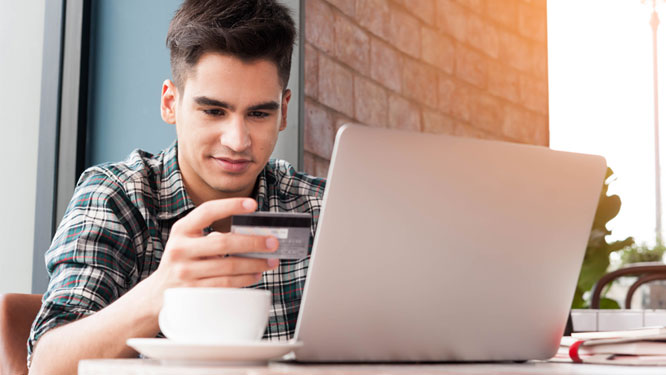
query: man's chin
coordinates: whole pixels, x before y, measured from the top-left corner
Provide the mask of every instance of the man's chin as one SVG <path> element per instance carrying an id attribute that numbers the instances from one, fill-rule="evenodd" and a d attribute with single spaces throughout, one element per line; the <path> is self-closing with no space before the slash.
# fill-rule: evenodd
<path id="1" fill-rule="evenodd" d="M 219 171 L 214 171 L 218 173 L 209 173 L 204 179 L 208 186 L 223 196 L 232 196 L 237 197 L 246 196 L 250 196 L 256 184 L 257 178 L 261 171 L 252 170 L 248 170 L 241 173 L 219 173 Z"/>
<path id="2" fill-rule="evenodd" d="M 224 185 L 216 185 L 218 186 L 213 186 L 214 190 L 215 190 L 220 193 L 227 195 L 239 195 L 237 196 L 243 195 L 243 193 L 247 191 L 247 186 L 240 187 Z"/>
<path id="3" fill-rule="evenodd" d="M 213 184 L 209 184 L 214 190 L 224 195 L 241 196 L 247 196 L 251 194 L 255 184 L 256 178 L 252 181 L 248 181 L 245 177 L 242 181 L 217 181 Z"/>

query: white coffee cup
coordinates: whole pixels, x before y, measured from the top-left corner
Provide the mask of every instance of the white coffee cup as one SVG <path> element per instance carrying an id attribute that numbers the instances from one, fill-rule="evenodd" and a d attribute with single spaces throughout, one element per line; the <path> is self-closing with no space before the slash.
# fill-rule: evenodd
<path id="1" fill-rule="evenodd" d="M 271 304 L 271 291 L 256 289 L 214 288 L 173 288 L 165 290 L 163 304 L 159 317 L 159 326 L 163 334 L 171 340 L 187 343 L 234 343 L 261 340 L 266 328 Z"/>

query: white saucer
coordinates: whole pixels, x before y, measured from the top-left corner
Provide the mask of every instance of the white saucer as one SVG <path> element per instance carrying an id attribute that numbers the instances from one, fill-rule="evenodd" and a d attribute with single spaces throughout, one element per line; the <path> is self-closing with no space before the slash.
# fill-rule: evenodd
<path id="1" fill-rule="evenodd" d="M 188 362 L 222 363 L 230 365 L 251 365 L 264 364 L 269 360 L 279 358 L 302 346 L 302 342 L 284 341 L 262 341 L 242 343 L 207 344 L 185 343 L 177 342 L 163 338 L 132 338 L 127 340 L 127 345 L 133 348 L 145 356 L 154 359 L 171 362 Z"/>

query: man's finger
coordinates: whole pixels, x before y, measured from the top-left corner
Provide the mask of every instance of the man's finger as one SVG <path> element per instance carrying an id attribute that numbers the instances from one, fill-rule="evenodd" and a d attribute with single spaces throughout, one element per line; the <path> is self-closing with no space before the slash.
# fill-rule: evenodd
<path id="1" fill-rule="evenodd" d="M 244 214 L 256 211 L 257 204 L 255 200 L 250 198 L 230 198 L 226 199 L 213 200 L 205 202 L 193 210 L 187 215 L 176 222 L 172 228 L 172 234 L 179 234 L 196 235 L 201 234 L 203 230 L 211 225 L 216 221 L 229 217 L 236 214 Z"/>
<path id="2" fill-rule="evenodd" d="M 190 262 L 185 266 L 181 267 L 177 276 L 181 279 L 202 279 L 214 277 L 229 276 L 235 276 L 251 274 L 259 274 L 276 268 L 280 263 L 276 260 L 272 260 L 251 258 L 231 257 L 221 258 L 216 257 L 214 258 L 202 259 Z"/>
<path id="3" fill-rule="evenodd" d="M 279 246 L 279 241 L 273 236 L 245 235 L 241 234 L 213 232 L 206 237 L 184 239 L 180 244 L 180 246 L 187 249 L 187 258 L 194 258 L 218 256 L 232 254 L 239 254 L 253 252 L 261 252 L 270 253 L 275 251 Z"/>

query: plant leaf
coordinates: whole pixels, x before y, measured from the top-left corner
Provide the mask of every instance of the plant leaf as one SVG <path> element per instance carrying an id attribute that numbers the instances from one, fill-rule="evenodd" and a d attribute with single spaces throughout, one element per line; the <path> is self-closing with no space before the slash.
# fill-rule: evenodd
<path id="1" fill-rule="evenodd" d="M 600 199 L 594 221 L 593 227 L 598 228 L 606 228 L 605 224 L 617 216 L 620 210 L 621 206 L 621 201 L 618 195 L 613 195 L 611 196 L 607 196 Z"/>
<path id="2" fill-rule="evenodd" d="M 635 244 L 633 237 L 629 237 L 621 241 L 616 241 L 610 244 L 608 244 L 608 253 L 609 253 L 624 249 L 631 246 Z"/>
<path id="3" fill-rule="evenodd" d="M 609 264 L 608 253 L 603 249 L 592 249 L 588 248 L 588 253 L 582 266 L 581 271 L 577 285 L 584 291 L 590 290 L 601 277 L 605 274 Z"/>
<path id="4" fill-rule="evenodd" d="M 600 308 L 603 309 L 620 309 L 620 306 L 618 302 L 612 299 L 606 297 L 602 297 L 600 300 Z"/>

